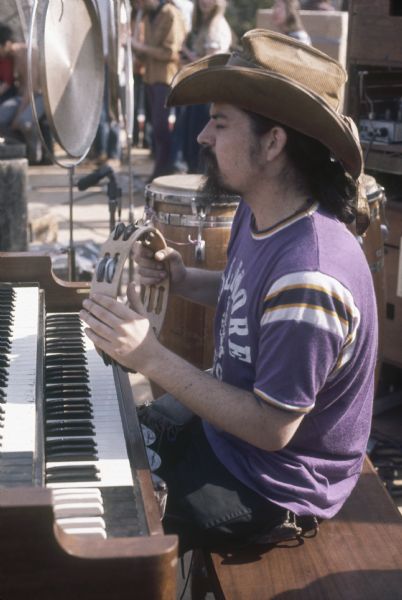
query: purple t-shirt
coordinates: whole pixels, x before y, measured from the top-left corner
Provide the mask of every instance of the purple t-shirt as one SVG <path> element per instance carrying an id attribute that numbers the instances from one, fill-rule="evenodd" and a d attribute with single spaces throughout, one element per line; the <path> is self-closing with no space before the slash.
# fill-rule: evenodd
<path id="1" fill-rule="evenodd" d="M 357 241 L 344 224 L 315 204 L 308 209 L 263 232 L 254 231 L 251 210 L 241 201 L 235 216 L 228 251 L 228 263 L 222 279 L 215 325 L 214 377 L 254 393 L 257 401 L 264 401 L 281 410 L 304 413 L 304 419 L 289 444 L 279 451 L 268 453 L 204 422 L 205 433 L 216 455 L 231 473 L 245 484 L 273 502 L 301 515 L 313 514 L 328 519 L 339 510 L 356 483 L 361 469 L 370 430 L 377 345 L 377 313 L 372 277 L 365 257 Z"/>

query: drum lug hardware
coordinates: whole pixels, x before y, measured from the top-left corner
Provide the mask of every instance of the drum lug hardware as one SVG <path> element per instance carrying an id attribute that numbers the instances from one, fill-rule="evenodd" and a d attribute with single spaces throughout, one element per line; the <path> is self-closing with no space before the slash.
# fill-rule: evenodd
<path id="1" fill-rule="evenodd" d="M 197 241 L 195 248 L 195 257 L 197 261 L 202 262 L 205 260 L 205 240 L 201 239 Z"/>
<path id="2" fill-rule="evenodd" d="M 197 236 L 197 240 L 193 240 L 189 234 L 188 237 L 188 242 L 194 246 L 195 261 L 202 262 L 205 260 L 205 241 L 202 237 L 200 230 Z"/>
<path id="3" fill-rule="evenodd" d="M 198 203 L 197 203 L 196 199 L 192 199 L 191 202 L 191 206 L 192 214 L 199 217 L 201 219 L 205 219 L 207 214 L 206 208 L 202 206 Z"/>
<path id="4" fill-rule="evenodd" d="M 152 223 L 154 217 L 156 213 L 152 206 L 149 206 L 147 203 L 144 208 L 144 213 L 143 218 L 142 220 L 144 225 L 148 225 L 148 224 Z"/>
<path id="5" fill-rule="evenodd" d="M 389 236 L 389 228 L 387 224 L 381 224 L 380 229 L 381 230 L 382 238 L 384 242 L 387 241 L 387 240 Z"/>

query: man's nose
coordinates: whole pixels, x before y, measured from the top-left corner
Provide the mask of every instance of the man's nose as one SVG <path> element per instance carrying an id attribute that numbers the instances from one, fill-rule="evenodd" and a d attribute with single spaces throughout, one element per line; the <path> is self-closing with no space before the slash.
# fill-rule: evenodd
<path id="1" fill-rule="evenodd" d="M 214 141 L 213 138 L 211 125 L 211 121 L 208 121 L 208 122 L 202 130 L 198 135 L 197 137 L 197 141 L 200 145 L 205 146 L 212 146 Z"/>

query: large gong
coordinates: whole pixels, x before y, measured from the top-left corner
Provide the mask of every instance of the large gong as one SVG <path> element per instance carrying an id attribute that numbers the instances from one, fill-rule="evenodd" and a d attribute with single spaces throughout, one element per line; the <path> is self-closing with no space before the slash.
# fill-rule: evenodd
<path id="1" fill-rule="evenodd" d="M 96 134 L 102 108 L 104 84 L 104 64 L 101 27 L 95 4 L 92 0 L 37 0 L 33 17 L 36 21 L 36 30 L 39 71 L 46 115 L 54 138 L 69 157 L 77 162 L 86 155 Z"/>

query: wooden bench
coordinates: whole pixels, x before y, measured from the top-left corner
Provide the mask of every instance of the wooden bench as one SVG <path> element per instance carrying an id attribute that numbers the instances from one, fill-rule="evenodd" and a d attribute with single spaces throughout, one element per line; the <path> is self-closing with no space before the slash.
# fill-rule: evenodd
<path id="1" fill-rule="evenodd" d="M 203 553 L 203 559 L 209 578 L 209 583 L 217 600 L 402 600 L 402 517 L 371 464 L 367 458 L 357 486 L 338 515 L 331 520 L 321 523 L 319 534 L 296 545 L 291 542 L 261 550 L 254 548 L 246 552 L 233 554 L 220 552 Z M 193 581 L 193 598 L 202 598 L 203 594 L 197 593 L 197 583 Z"/>

